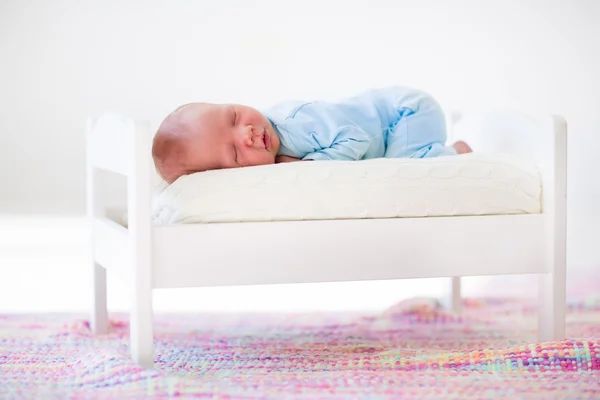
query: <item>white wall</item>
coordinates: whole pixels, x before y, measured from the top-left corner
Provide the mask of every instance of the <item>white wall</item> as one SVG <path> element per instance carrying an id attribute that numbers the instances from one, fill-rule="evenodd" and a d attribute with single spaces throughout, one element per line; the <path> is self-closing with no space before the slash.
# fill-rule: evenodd
<path id="1" fill-rule="evenodd" d="M 351 94 L 375 85 L 406 84 L 423 88 L 434 94 L 447 107 L 460 109 L 502 107 L 563 114 L 569 122 L 569 258 L 574 263 L 597 263 L 597 228 L 600 224 L 600 188 L 596 156 L 600 143 L 600 2 L 595 0 L 561 1 L 434 1 L 394 0 L 362 1 L 159 1 L 1 0 L 0 11 L 0 213 L 50 213 L 81 214 L 84 209 L 84 124 L 87 113 L 113 108 L 156 120 L 184 101 L 246 102 L 259 107 L 287 98 L 331 98 Z"/>

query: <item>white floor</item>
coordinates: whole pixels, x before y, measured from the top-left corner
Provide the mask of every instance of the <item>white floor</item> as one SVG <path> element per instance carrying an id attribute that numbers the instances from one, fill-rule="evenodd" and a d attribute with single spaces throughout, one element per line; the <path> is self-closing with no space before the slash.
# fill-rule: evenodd
<path id="1" fill-rule="evenodd" d="M 57 311 L 62 312 L 87 312 L 90 304 L 89 264 L 87 253 L 87 234 L 84 219 L 75 217 L 21 216 L 1 216 L 0 221 L 0 313 Z M 237 287 L 180 289 L 155 291 L 154 301 L 155 311 L 297 311 L 320 310 L 382 310 L 403 299 L 416 296 L 438 296 L 442 294 L 444 279 L 360 282 Z M 487 277 L 464 278 L 464 294 L 473 296 L 505 294 L 509 286 L 512 294 L 524 296 L 536 295 L 532 290 L 534 277 Z M 119 280 L 109 275 L 109 310 L 114 311 L 126 311 L 130 305 L 127 293 Z"/>

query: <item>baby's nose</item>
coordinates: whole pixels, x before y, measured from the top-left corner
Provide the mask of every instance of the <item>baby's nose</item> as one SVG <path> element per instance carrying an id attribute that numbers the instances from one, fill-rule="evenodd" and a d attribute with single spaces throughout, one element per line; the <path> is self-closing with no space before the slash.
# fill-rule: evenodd
<path id="1" fill-rule="evenodd" d="M 252 146 L 257 139 L 259 138 L 260 134 L 260 132 L 252 126 L 248 126 L 246 129 L 245 137 L 245 141 L 248 146 Z"/>

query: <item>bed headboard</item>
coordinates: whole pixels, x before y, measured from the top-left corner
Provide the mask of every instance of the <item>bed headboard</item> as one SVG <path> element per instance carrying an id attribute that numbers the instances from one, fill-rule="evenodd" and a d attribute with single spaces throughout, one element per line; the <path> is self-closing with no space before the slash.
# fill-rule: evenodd
<path id="1" fill-rule="evenodd" d="M 560 116 L 555 115 L 535 116 L 511 110 L 495 110 L 491 111 L 467 113 L 451 112 L 447 114 L 448 132 L 448 143 L 452 143 L 457 140 L 464 140 L 472 147 L 475 152 L 490 153 L 503 153 L 513 155 L 520 158 L 533 161 L 538 167 L 541 174 L 544 191 L 542 208 L 545 210 L 564 209 L 566 205 L 567 137 L 567 128 L 566 121 Z"/>
<path id="2" fill-rule="evenodd" d="M 449 141 L 464 140 L 472 146 L 475 152 L 483 152 L 506 153 L 538 162 L 541 154 L 544 158 L 548 153 L 547 146 L 551 143 L 554 121 L 553 117 L 547 116 L 537 117 L 510 110 L 496 110 L 488 112 L 456 113 L 450 113 L 451 126 L 449 130 Z"/>
<path id="3" fill-rule="evenodd" d="M 88 118 L 87 129 L 87 207 L 89 215 L 109 217 L 111 219 L 117 219 L 110 214 L 117 209 L 119 213 L 126 209 L 130 218 L 140 221 L 149 221 L 150 217 L 152 184 L 156 175 L 152 164 L 151 153 L 152 134 L 148 123 L 119 115 L 115 113 L 105 113 L 96 119 Z"/>

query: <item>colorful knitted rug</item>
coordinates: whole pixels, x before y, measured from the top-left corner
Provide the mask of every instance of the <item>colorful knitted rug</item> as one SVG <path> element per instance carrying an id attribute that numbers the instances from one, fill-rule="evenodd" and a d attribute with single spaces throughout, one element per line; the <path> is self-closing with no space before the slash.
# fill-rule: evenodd
<path id="1" fill-rule="evenodd" d="M 92 338 L 87 317 L 74 315 L 0 315 L 0 399 L 136 399 L 140 398 L 297 399 L 530 399 L 600 399 L 600 298 L 575 302 L 569 305 L 567 339 L 549 342 L 535 342 L 535 304 L 516 300 L 465 300 L 465 313 L 460 317 L 444 312 L 433 299 L 417 299 L 401 303 L 384 312 L 367 315 L 338 313 L 270 315 L 157 315 L 155 323 L 156 369 L 143 371 L 128 359 L 128 325 L 126 315 L 113 315 L 109 335 Z"/>

